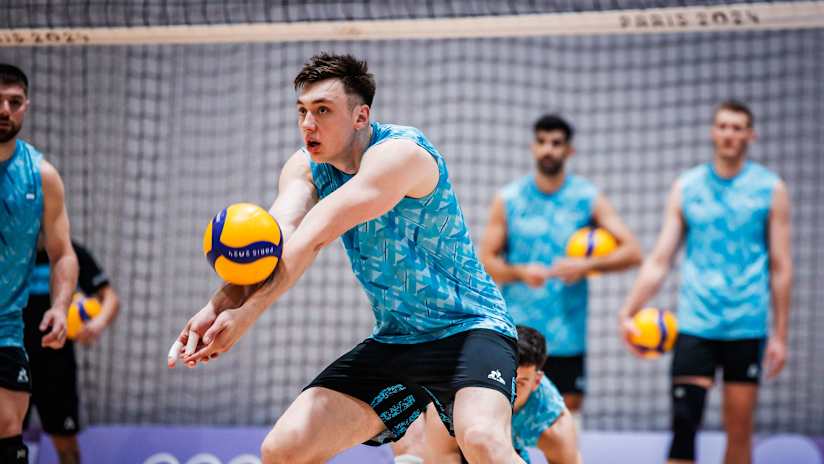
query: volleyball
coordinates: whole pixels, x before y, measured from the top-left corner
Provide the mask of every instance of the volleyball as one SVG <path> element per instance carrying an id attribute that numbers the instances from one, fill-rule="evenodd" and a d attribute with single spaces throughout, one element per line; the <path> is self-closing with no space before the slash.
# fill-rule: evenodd
<path id="1" fill-rule="evenodd" d="M 646 358 L 655 358 L 666 352 L 670 351 L 673 347 L 677 337 L 677 321 L 675 315 L 667 310 L 662 310 L 655 308 L 645 308 L 636 313 L 631 321 L 639 333 L 630 336 L 630 343 L 640 350 Z"/>
<path id="2" fill-rule="evenodd" d="M 249 285 L 261 282 L 271 275 L 280 260 L 282 249 L 282 235 L 278 223 L 265 209 L 251 203 L 238 203 L 229 206 L 218 213 L 207 226 L 203 236 L 203 251 L 212 267 L 221 278 L 227 282 L 239 285 Z"/>
<path id="3" fill-rule="evenodd" d="M 83 328 L 84 324 L 99 314 L 101 310 L 101 302 L 96 298 L 92 297 L 88 297 L 78 292 L 74 294 L 71 304 L 66 315 L 67 331 L 67 339 L 74 340 Z"/>
<path id="4" fill-rule="evenodd" d="M 566 252 L 569 257 L 598 257 L 607 255 L 616 249 L 617 243 L 613 235 L 603 228 L 584 227 L 574 232 L 567 242 Z"/>

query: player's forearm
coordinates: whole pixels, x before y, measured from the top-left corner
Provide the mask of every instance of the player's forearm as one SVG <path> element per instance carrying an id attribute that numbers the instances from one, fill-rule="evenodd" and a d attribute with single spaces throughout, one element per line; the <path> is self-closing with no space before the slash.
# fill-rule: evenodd
<path id="1" fill-rule="evenodd" d="M 608 272 L 625 270 L 632 267 L 638 266 L 642 261 L 642 256 L 639 245 L 632 243 L 624 243 L 611 253 L 605 256 L 591 258 L 592 270 L 599 272 Z"/>
<path id="2" fill-rule="evenodd" d="M 107 327 L 111 324 L 118 315 L 120 303 L 118 295 L 114 292 L 110 286 L 107 286 L 99 292 L 99 296 L 101 303 L 101 311 L 99 317 Z"/>
<path id="3" fill-rule="evenodd" d="M 50 286 L 52 307 L 60 308 L 66 312 L 71 302 L 72 295 L 77 287 L 78 271 L 78 261 L 74 252 L 70 250 L 51 262 L 50 281 Z"/>
<path id="4" fill-rule="evenodd" d="M 773 311 L 773 336 L 777 337 L 785 342 L 787 342 L 789 314 L 791 302 L 791 293 L 793 269 L 791 263 L 786 262 L 778 265 L 774 265 L 770 274 Z"/>
<path id="5" fill-rule="evenodd" d="M 288 290 L 293 287 L 315 259 L 321 247 L 314 246 L 311 241 L 296 239 L 285 242 L 281 259 L 272 278 L 268 280 L 253 293 L 244 304 L 260 315 Z"/>
<path id="6" fill-rule="evenodd" d="M 650 258 L 645 261 L 634 284 L 623 305 L 621 312 L 621 317 L 630 317 L 636 312 L 649 300 L 657 293 L 666 276 L 669 266 L 659 259 Z"/>
<path id="7" fill-rule="evenodd" d="M 263 284 L 249 285 L 240 285 L 225 283 L 215 292 L 210 301 L 216 313 L 219 313 L 227 309 L 232 309 L 240 306 Z"/>
<path id="8" fill-rule="evenodd" d="M 493 279 L 498 284 L 504 284 L 519 280 L 520 280 L 520 275 L 517 266 L 509 264 L 504 258 L 498 255 L 483 255 L 481 259 L 486 271 Z"/>

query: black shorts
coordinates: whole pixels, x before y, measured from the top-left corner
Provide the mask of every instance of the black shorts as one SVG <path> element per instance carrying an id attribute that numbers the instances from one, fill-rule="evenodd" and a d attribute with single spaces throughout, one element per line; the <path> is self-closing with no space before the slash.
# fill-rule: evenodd
<path id="1" fill-rule="evenodd" d="M 36 407 L 44 432 L 53 435 L 76 435 L 79 430 L 79 415 L 76 360 L 73 343 L 68 340 L 63 348 L 55 350 L 38 346 L 29 348 L 29 359 L 32 376 L 32 393 L 30 405 L 23 427 L 27 426 L 32 406 Z"/>
<path id="2" fill-rule="evenodd" d="M 9 346 L 0 347 L 0 388 L 17 391 L 32 392 L 31 373 L 27 357 L 25 352 L 22 348 Z"/>
<path id="3" fill-rule="evenodd" d="M 561 394 L 584 394 L 586 390 L 586 377 L 585 366 L 586 356 L 583 354 L 572 356 L 548 356 L 542 370 L 548 378 L 557 388 Z"/>
<path id="4" fill-rule="evenodd" d="M 746 383 L 759 383 L 762 368 L 761 363 L 765 342 L 764 338 L 733 340 L 713 340 L 685 334 L 679 334 L 675 345 L 671 371 L 672 377 L 695 376 L 714 378 L 717 367 L 723 368 L 723 382 Z"/>
<path id="5" fill-rule="evenodd" d="M 430 401 L 434 403 L 445 426 L 453 436 L 452 412 L 455 395 L 459 389 L 467 387 L 484 387 L 499 391 L 512 403 L 515 397 L 515 382 L 517 362 L 517 344 L 515 340 L 490 330 L 475 329 L 453 335 L 440 340 L 416 344 L 388 344 L 367 339 L 332 363 L 305 388 L 323 387 L 352 396 L 370 405 L 387 427 L 386 431 L 364 444 L 377 445 L 400 439 L 410 424 L 423 412 Z"/>

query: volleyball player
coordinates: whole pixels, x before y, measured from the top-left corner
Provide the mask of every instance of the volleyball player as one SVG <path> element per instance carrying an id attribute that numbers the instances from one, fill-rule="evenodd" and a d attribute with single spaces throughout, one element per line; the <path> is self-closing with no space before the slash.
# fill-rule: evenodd
<path id="1" fill-rule="evenodd" d="M 350 56 L 323 54 L 313 56 L 295 78 L 297 118 L 305 145 L 291 156 L 281 172 L 278 195 L 271 209 L 286 237 L 282 259 L 273 278 L 262 285 L 251 287 L 224 286 L 186 325 L 170 352 L 170 368 L 181 346 L 188 345 L 182 359 L 190 367 L 228 350 L 269 306 L 294 285 L 324 247 L 340 236 L 353 270 L 368 296 L 377 322 L 371 336 L 331 364 L 298 396 L 265 438 L 261 452 L 264 463 L 319 463 L 358 443 L 378 444 L 399 439 L 431 400 L 471 463 L 521 462 L 511 446 L 510 425 L 517 352 L 515 328 L 499 291 L 477 258 L 443 158 L 418 129 L 369 121 L 376 84 L 365 63 Z"/>
<path id="2" fill-rule="evenodd" d="M 666 206 L 664 222 L 654 250 L 644 263 L 638 277 L 621 310 L 621 329 L 626 339 L 633 329 L 629 320 L 658 290 L 683 239 L 685 245 L 678 299 L 679 335 L 675 346 L 671 372 L 672 426 L 673 437 L 669 452 L 669 463 L 686 463 L 695 461 L 695 436 L 701 424 L 707 391 L 713 384 L 717 368 L 723 371 L 723 421 L 727 438 L 725 464 L 751 462 L 753 416 L 762 369 L 762 355 L 766 346 L 765 362 L 768 377 L 774 377 L 782 369 L 786 359 L 792 268 L 790 245 L 790 201 L 786 186 L 777 175 L 747 157 L 748 146 L 755 138 L 752 111 L 740 101 L 722 102 L 715 111 L 711 134 L 714 150 L 714 160 L 693 168 L 681 175 L 672 186 Z M 768 307 L 773 306 L 773 331 L 768 333 Z"/>
<path id="3" fill-rule="evenodd" d="M 22 424 L 28 405 L 31 388 L 31 375 L 24 347 L 23 322 L 22 311 L 28 301 L 28 284 L 34 261 L 38 234 L 42 228 L 45 248 L 52 268 L 51 282 L 52 305 L 44 314 L 39 326 L 42 347 L 55 348 L 63 347 L 66 334 L 66 312 L 77 281 L 78 263 L 69 239 L 69 222 L 64 203 L 63 185 L 59 173 L 33 146 L 17 138 L 29 105 L 27 76 L 18 68 L 8 64 L 0 64 L 0 201 L 2 205 L 0 209 L 0 463 L 28 463 L 28 450 L 22 440 Z"/>
<path id="4" fill-rule="evenodd" d="M 504 187 L 494 199 L 480 249 L 480 256 L 486 269 L 502 288 L 503 295 L 516 323 L 535 328 L 546 338 L 548 355 L 542 370 L 563 395 L 567 408 L 578 418 L 586 388 L 586 326 L 588 307 L 587 275 L 593 272 L 612 272 L 635 266 L 641 261 L 640 245 L 604 195 L 590 181 L 567 170 L 566 163 L 575 152 L 573 142 L 574 128 L 559 115 L 543 115 L 534 124 L 534 138 L 531 148 L 536 170 Z M 603 227 L 617 239 L 618 247 L 614 252 L 604 257 L 566 258 L 566 242 L 575 231 L 586 226 Z"/>
<path id="5" fill-rule="evenodd" d="M 31 403 L 37 410 L 43 430 L 49 434 L 56 451 L 60 464 L 75 464 L 81 461 L 77 437 L 80 430 L 79 415 L 79 395 L 77 381 L 77 366 L 74 344 L 70 339 L 59 349 L 45 349 L 40 346 L 38 325 L 45 311 L 51 307 L 48 284 L 50 277 L 50 269 L 48 255 L 39 243 L 35 264 L 29 284 L 29 302 L 23 313 L 25 346 L 33 379 Z M 94 343 L 111 323 L 118 313 L 119 299 L 106 274 L 87 248 L 73 240 L 72 245 L 79 263 L 78 285 L 84 294 L 100 300 L 101 309 L 98 315 L 85 323 L 75 339 L 84 344 Z M 30 406 L 27 421 L 31 411 Z"/>
<path id="6" fill-rule="evenodd" d="M 536 329 L 517 325 L 519 364 L 517 371 L 517 394 L 512 421 L 512 435 L 514 448 L 526 462 L 530 462 L 526 447 L 538 448 L 550 464 L 580 464 L 581 458 L 578 448 L 576 426 L 570 411 L 566 408 L 562 397 L 554 385 L 544 375 L 542 369 L 546 356 L 546 340 Z M 440 423 L 429 419 L 438 417 L 430 408 L 426 415 L 426 440 L 427 450 L 437 450 L 426 462 L 436 462 L 440 464 L 456 464 L 465 462 L 459 450 L 453 443 L 445 441 L 446 431 Z"/>

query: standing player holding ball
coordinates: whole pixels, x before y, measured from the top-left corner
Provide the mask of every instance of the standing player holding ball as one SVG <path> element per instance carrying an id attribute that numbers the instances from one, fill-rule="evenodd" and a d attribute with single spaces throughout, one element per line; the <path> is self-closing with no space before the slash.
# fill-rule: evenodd
<path id="1" fill-rule="evenodd" d="M 723 369 L 723 423 L 728 438 L 724 464 L 751 463 L 753 419 L 761 373 L 765 342 L 767 375 L 774 378 L 782 369 L 786 359 L 792 268 L 790 245 L 790 201 L 786 186 L 778 176 L 761 165 L 747 159 L 747 148 L 755 138 L 752 111 L 740 101 L 725 101 L 716 108 L 710 134 L 715 148 L 714 160 L 688 170 L 673 184 L 666 206 L 664 222 L 654 249 L 644 263 L 620 313 L 621 327 L 624 338 L 630 340 L 634 330 L 630 319 L 659 289 L 683 240 L 685 247 L 678 298 L 679 335 L 675 344 L 672 366 L 672 441 L 669 453 L 669 463 L 689 463 L 695 461 L 695 438 L 701 423 L 708 389 L 713 385 L 716 369 Z M 767 340 L 768 308 L 773 305 L 773 329 Z M 639 354 L 630 342 L 628 348 Z"/>

